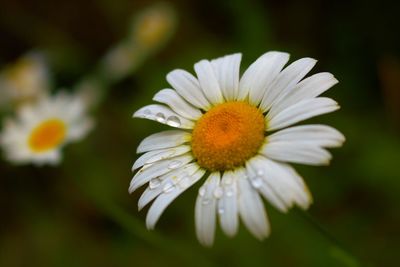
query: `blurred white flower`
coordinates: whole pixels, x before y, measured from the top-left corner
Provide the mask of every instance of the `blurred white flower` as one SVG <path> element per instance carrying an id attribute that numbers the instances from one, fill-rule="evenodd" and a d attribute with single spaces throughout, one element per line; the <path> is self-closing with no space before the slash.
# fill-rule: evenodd
<path id="1" fill-rule="evenodd" d="M 262 240 L 270 234 L 270 227 L 260 194 L 280 211 L 285 212 L 294 205 L 307 210 L 313 199 L 302 178 L 289 163 L 324 165 L 329 163 L 331 156 L 327 148 L 341 146 L 346 138 L 334 128 L 323 125 L 293 125 L 304 120 L 340 109 L 333 99 L 318 96 L 338 82 L 331 73 L 318 73 L 303 79 L 317 62 L 311 58 L 302 58 L 285 67 L 289 59 L 289 54 L 280 52 L 267 52 L 259 58 L 240 76 L 241 53 L 210 60 L 202 60 L 194 65 L 197 78 L 188 72 L 180 69 L 171 72 L 166 76 L 173 89 L 163 89 L 152 98 L 161 104 L 148 105 L 135 112 L 134 116 L 156 121 L 180 129 L 156 133 L 143 140 L 137 149 L 137 153 L 144 153 L 133 165 L 133 170 L 139 169 L 131 181 L 129 193 L 144 185 L 149 184 L 139 200 L 139 209 L 153 201 L 146 218 L 147 228 L 152 229 L 168 205 L 183 192 L 203 177 L 208 178 L 199 190 L 195 208 L 195 220 L 197 237 L 202 244 L 209 245 L 213 243 L 217 217 L 223 231 L 229 236 L 234 236 L 239 228 L 239 216 L 253 235 Z"/>
<path id="2" fill-rule="evenodd" d="M 11 105 L 16 105 L 33 100 L 44 95 L 49 91 L 50 83 L 49 73 L 44 57 L 37 53 L 29 53 L 3 69 L 0 73 L 0 107 L 3 107 Z"/>
<path id="3" fill-rule="evenodd" d="M 162 47 L 163 47 L 173 34 L 176 26 L 176 16 L 172 7 L 165 3 L 158 3 L 142 11 L 136 16 L 133 17 L 130 31 L 126 39 L 113 47 L 105 56 L 101 63 L 101 69 L 104 76 L 111 80 L 117 80 L 122 78 L 135 71 L 146 59 L 150 55 L 156 52 Z"/>
<path id="4" fill-rule="evenodd" d="M 174 31 L 176 26 L 176 15 L 172 7 L 165 3 L 158 3 L 148 8 L 140 13 L 134 20 L 132 27 L 132 32 L 131 37 L 133 41 L 136 45 L 140 46 L 143 52 L 150 52 L 157 49 L 163 45 L 170 38 Z"/>
<path id="5" fill-rule="evenodd" d="M 102 68 L 104 75 L 106 75 L 108 79 L 113 80 L 117 80 L 127 76 L 130 73 L 136 70 L 136 69 L 143 61 L 146 55 L 136 46 L 129 42 L 125 41 L 120 43 L 111 49 L 105 56 L 102 62 Z"/>
<path id="6" fill-rule="evenodd" d="M 3 129 L 0 135 L 0 144 L 4 151 L 5 157 L 11 162 L 17 164 L 24 164 L 31 163 L 36 165 L 53 164 L 59 163 L 61 159 L 61 150 L 63 146 L 69 143 L 77 141 L 85 137 L 92 127 L 93 123 L 86 113 L 86 106 L 79 96 L 71 95 L 61 92 L 54 96 L 43 96 L 38 100 L 22 106 L 18 109 L 16 118 L 5 119 Z"/>

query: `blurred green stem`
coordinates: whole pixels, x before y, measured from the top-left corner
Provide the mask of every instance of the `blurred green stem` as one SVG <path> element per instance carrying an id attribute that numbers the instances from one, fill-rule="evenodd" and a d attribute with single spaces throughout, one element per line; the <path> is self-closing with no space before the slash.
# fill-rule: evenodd
<path id="1" fill-rule="evenodd" d="M 335 258 L 339 261 L 346 266 L 351 267 L 355 267 L 366 266 L 360 264 L 360 260 L 356 257 L 336 238 L 327 230 L 313 217 L 307 212 L 303 210 L 296 209 L 296 213 L 301 217 L 324 237 L 332 246 L 330 252 L 331 256 Z"/>

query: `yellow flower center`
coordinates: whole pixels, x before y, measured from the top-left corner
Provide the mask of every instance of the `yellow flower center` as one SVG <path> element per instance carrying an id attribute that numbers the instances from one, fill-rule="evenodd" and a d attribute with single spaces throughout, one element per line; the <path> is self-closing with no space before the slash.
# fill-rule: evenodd
<path id="1" fill-rule="evenodd" d="M 211 171 L 222 171 L 231 169 L 243 165 L 247 160 L 255 155 L 264 141 L 265 122 L 263 114 L 259 109 L 244 102 L 227 102 L 212 108 L 199 119 L 194 128 L 192 138 L 192 151 L 200 166 Z"/>
<path id="2" fill-rule="evenodd" d="M 54 148 L 59 145 L 64 141 L 66 134 L 66 127 L 64 122 L 58 119 L 50 119 L 43 122 L 33 129 L 29 137 L 28 142 L 30 149 L 35 152 L 43 152 Z"/>
<path id="3" fill-rule="evenodd" d="M 136 37 L 139 42 L 143 45 L 152 47 L 155 46 L 165 38 L 171 30 L 172 24 L 171 18 L 167 15 L 170 15 L 164 11 L 160 10 L 153 10 L 155 11 L 143 15 L 142 19 L 138 22 L 136 30 Z"/>

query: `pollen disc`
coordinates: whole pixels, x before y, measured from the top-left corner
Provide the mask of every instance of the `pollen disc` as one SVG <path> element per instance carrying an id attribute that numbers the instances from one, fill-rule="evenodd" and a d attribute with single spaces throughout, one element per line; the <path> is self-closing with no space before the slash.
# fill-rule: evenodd
<path id="1" fill-rule="evenodd" d="M 265 121 L 262 112 L 256 107 L 252 106 L 245 102 L 227 102 L 214 107 L 207 112 L 199 119 L 194 128 L 191 143 L 194 156 L 197 160 L 200 166 L 210 171 L 222 171 L 232 169 L 236 167 L 244 165 L 247 160 L 255 155 L 264 141 Z"/>

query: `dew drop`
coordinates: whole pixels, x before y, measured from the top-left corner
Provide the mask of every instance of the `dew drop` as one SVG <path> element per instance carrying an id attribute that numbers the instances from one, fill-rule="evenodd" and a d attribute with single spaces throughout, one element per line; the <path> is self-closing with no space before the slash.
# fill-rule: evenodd
<path id="1" fill-rule="evenodd" d="M 202 204 L 205 205 L 207 205 L 211 203 L 211 200 L 209 198 L 205 198 L 202 200 Z"/>
<path id="2" fill-rule="evenodd" d="M 259 188 L 261 187 L 263 182 L 261 178 L 259 177 L 255 177 L 251 179 L 251 183 L 254 188 Z"/>
<path id="3" fill-rule="evenodd" d="M 256 176 L 263 176 L 264 175 L 264 171 L 262 170 L 257 170 L 256 174 L 258 175 Z"/>
<path id="4" fill-rule="evenodd" d="M 206 193 L 206 189 L 203 185 L 199 190 L 198 194 L 199 194 L 200 197 L 204 197 Z"/>
<path id="5" fill-rule="evenodd" d="M 166 122 L 167 122 L 168 125 L 173 127 L 177 127 L 181 126 L 181 122 L 179 118 L 176 116 L 171 116 L 169 117 L 168 117 Z"/>
<path id="6" fill-rule="evenodd" d="M 169 193 L 173 191 L 174 187 L 175 187 L 173 183 L 169 182 L 168 182 L 164 185 L 163 190 L 164 193 Z"/>
<path id="7" fill-rule="evenodd" d="M 149 187 L 150 189 L 154 189 L 158 188 L 161 184 L 161 180 L 158 178 L 155 178 L 151 179 L 149 183 Z"/>
<path id="8" fill-rule="evenodd" d="M 143 112 L 143 113 L 146 117 L 150 115 L 151 115 L 151 111 L 149 109 L 145 109 Z"/>
<path id="9" fill-rule="evenodd" d="M 234 194 L 233 189 L 231 188 L 227 188 L 225 191 L 226 196 L 228 197 L 232 197 Z"/>
<path id="10" fill-rule="evenodd" d="M 219 214 L 223 214 L 225 211 L 225 209 L 222 203 L 223 202 L 219 202 L 218 208 L 218 212 Z"/>
<path id="11" fill-rule="evenodd" d="M 182 164 L 182 162 L 177 160 L 174 160 L 170 162 L 168 166 L 169 169 L 175 169 L 181 166 Z"/>
<path id="12" fill-rule="evenodd" d="M 160 112 L 156 114 L 155 117 L 158 122 L 163 123 L 165 122 L 165 115 L 162 113 Z"/>
<path id="13" fill-rule="evenodd" d="M 218 199 L 222 197 L 223 195 L 223 191 L 221 187 L 217 187 L 214 191 L 213 196 L 214 194 L 214 197 Z"/>

